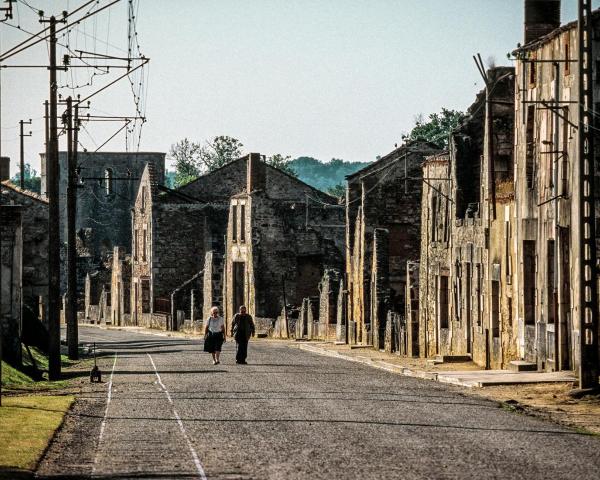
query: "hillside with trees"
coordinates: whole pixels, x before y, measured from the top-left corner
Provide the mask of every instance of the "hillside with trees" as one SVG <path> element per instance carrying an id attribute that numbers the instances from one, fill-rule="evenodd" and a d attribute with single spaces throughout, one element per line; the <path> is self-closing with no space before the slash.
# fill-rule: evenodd
<path id="1" fill-rule="evenodd" d="M 338 196 L 341 191 L 339 187 L 341 185 L 345 187 L 345 177 L 369 165 L 371 162 L 350 162 L 339 159 L 333 159 L 328 162 L 324 162 L 315 158 L 303 156 L 295 159 L 290 162 L 289 166 L 296 174 L 299 179 L 318 189 L 328 192 L 334 195 Z"/>

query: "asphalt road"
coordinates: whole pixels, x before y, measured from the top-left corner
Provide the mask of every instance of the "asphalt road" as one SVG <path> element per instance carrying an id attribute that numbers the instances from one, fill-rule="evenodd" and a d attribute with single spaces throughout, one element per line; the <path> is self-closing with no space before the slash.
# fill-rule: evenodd
<path id="1" fill-rule="evenodd" d="M 249 365 L 236 365 L 234 360 L 235 344 L 225 343 L 222 364 L 213 366 L 209 355 L 202 352 L 201 341 L 81 327 L 81 341 L 96 341 L 105 353 L 100 362 L 105 383 L 91 388 L 81 395 L 42 462 L 38 474 L 41 478 L 64 477 L 130 478 L 289 479 L 442 479 L 449 478 L 598 479 L 600 475 L 600 440 L 532 417 L 503 410 L 495 403 L 471 397 L 455 387 L 396 375 L 352 362 L 312 354 L 281 342 L 257 341 L 250 344 Z"/>

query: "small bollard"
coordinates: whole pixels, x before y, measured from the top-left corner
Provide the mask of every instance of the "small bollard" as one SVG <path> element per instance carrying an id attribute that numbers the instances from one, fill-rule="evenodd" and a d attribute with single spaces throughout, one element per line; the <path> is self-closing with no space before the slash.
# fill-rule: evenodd
<path id="1" fill-rule="evenodd" d="M 94 365 L 90 373 L 90 382 L 92 383 L 96 382 L 100 383 L 102 381 L 101 378 L 101 373 L 97 365 L 96 354 L 96 346 L 95 341 L 93 345 L 94 359 Z"/>

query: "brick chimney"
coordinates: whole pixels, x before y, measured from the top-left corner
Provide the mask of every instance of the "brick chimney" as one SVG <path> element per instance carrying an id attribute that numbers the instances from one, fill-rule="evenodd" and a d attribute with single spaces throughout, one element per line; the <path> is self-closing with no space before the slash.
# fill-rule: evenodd
<path id="1" fill-rule="evenodd" d="M 2 181 L 9 180 L 10 176 L 10 158 L 8 157 L 4 156 L 0 157 L 0 181 Z"/>
<path id="2" fill-rule="evenodd" d="M 535 40 L 549 33 L 560 26 L 561 20 L 561 0 L 525 0 L 524 42 L 526 44 Z"/>
<path id="3" fill-rule="evenodd" d="M 247 157 L 247 192 L 249 193 L 256 190 L 264 190 L 266 187 L 266 164 L 261 159 L 261 155 L 258 153 L 250 153 Z"/>

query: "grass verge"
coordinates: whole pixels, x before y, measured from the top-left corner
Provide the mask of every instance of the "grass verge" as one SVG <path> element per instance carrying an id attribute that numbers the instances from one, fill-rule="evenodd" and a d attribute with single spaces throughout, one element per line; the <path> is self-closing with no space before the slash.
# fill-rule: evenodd
<path id="1" fill-rule="evenodd" d="M 2 389 L 8 392 L 21 392 L 34 391 L 38 392 L 66 388 L 70 383 L 66 380 L 52 381 L 47 381 L 48 362 L 48 358 L 46 354 L 40 350 L 34 347 L 29 348 L 29 352 L 23 347 L 22 357 L 23 359 L 23 365 L 21 369 L 17 369 L 5 362 L 2 362 Z M 73 361 L 69 360 L 66 355 L 61 355 L 61 368 L 66 369 L 86 361 L 85 360 Z"/>
<path id="2" fill-rule="evenodd" d="M 15 396 L 3 398 L 0 410 L 0 455 L 0 473 L 10 470 L 33 470 L 45 450 L 55 431 L 60 425 L 65 414 L 74 400 L 74 396 L 43 396 L 31 395 L 29 396 Z"/>

